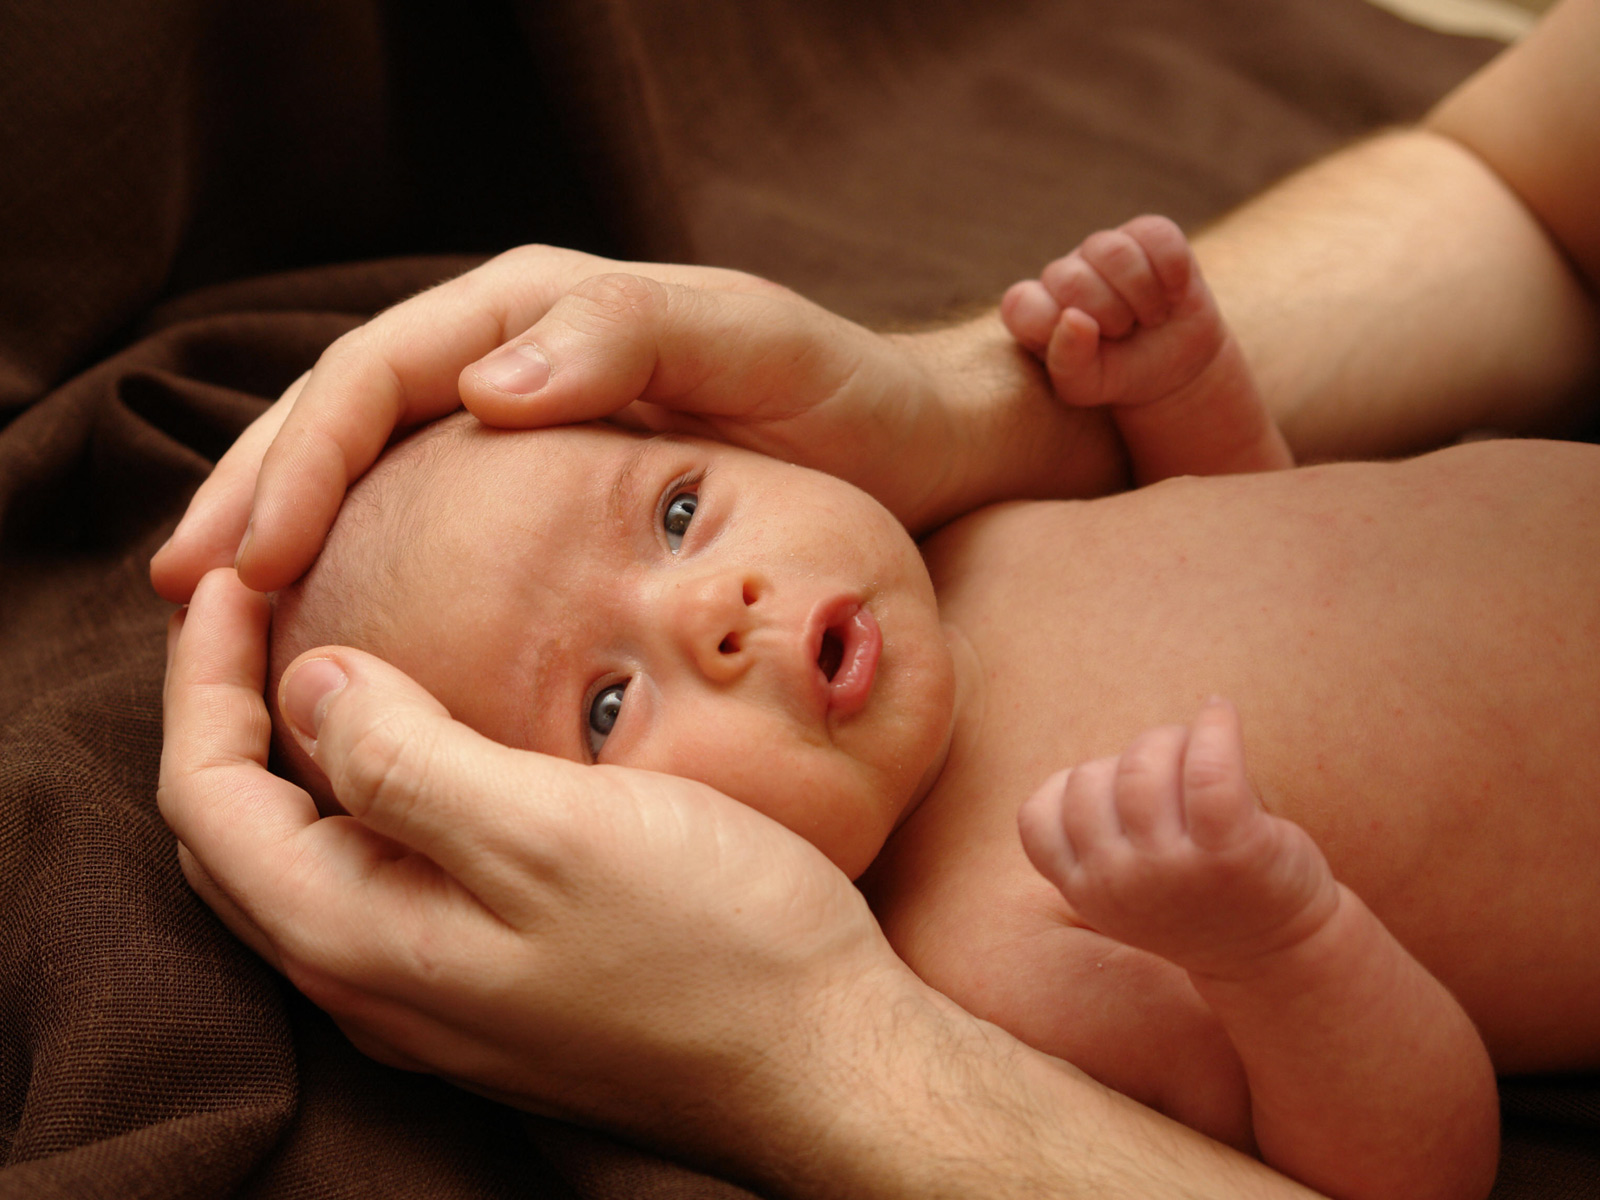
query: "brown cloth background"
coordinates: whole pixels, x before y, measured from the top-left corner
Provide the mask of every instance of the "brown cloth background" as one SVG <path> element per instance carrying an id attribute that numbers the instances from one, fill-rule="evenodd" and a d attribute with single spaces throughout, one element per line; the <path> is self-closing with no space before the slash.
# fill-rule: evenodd
<path id="1" fill-rule="evenodd" d="M 1300 163 L 1372 127 L 1412 118 L 1495 48 L 1418 30 L 1352 0 L 500 0 L 418 5 L 391 0 L 11 0 L 0 13 L 0 1165 L 0 1197 L 713 1197 L 744 1193 L 643 1153 L 370 1063 L 223 929 L 186 889 L 155 805 L 164 607 L 147 588 L 144 565 L 221 449 L 333 337 L 389 303 L 468 266 L 472 256 L 537 239 L 617 254 L 739 265 L 775 277 L 852 316 L 876 322 L 915 322 L 985 302 L 1095 227 L 1154 209 L 1193 227 Z M 1600 1196 L 1600 1095 L 1591 1079 L 1508 1086 L 1504 1197 Z"/>

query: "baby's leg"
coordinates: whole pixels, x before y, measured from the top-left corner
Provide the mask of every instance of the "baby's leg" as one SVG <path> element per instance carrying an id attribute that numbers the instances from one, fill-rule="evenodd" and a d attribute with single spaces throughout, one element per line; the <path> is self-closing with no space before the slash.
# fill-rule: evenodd
<path id="1" fill-rule="evenodd" d="M 1323 855 L 1302 828 L 1263 811 L 1246 781 L 1238 719 L 1231 705 L 1213 699 L 1189 728 L 1174 725 L 1145 733 L 1120 758 L 1095 761 L 1052 778 L 1023 807 L 1019 819 L 1024 845 L 1035 866 L 1057 886 L 1082 920 L 1104 935 L 1156 954 L 1185 969 L 1232 1039 L 1247 1071 L 1257 1144 L 1268 1163 L 1335 1197 L 1482 1197 L 1491 1186 L 1497 1158 L 1497 1104 L 1492 1067 L 1472 1024 L 1447 991 L 1402 948 L 1356 896 L 1335 881 Z"/>
<path id="2" fill-rule="evenodd" d="M 1177 474 L 1218 474 L 1275 469 L 1293 465 L 1289 451 L 1261 400 L 1241 350 L 1223 320 L 1180 229 L 1165 218 L 1144 215 L 1115 230 L 1095 233 L 1070 254 L 1047 265 L 1039 278 L 1014 285 L 1001 301 L 1001 317 L 1016 338 L 1045 361 L 1058 396 L 1066 403 L 1087 406 L 1109 405 L 1130 451 L 1137 481 L 1144 484 Z"/>

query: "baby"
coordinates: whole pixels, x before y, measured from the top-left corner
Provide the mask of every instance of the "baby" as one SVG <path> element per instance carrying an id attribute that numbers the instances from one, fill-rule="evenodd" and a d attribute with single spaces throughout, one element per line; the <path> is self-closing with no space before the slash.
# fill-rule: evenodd
<path id="1" fill-rule="evenodd" d="M 1600 448 L 1550 443 L 1479 443 L 1400 464 L 1336 466 L 1168 482 L 1102 500 L 998 505 L 957 520 L 918 546 L 876 501 L 837 479 L 720 444 L 592 427 L 496 432 L 457 416 L 397 444 L 351 493 L 318 563 L 276 601 L 271 681 L 303 649 L 336 642 L 379 653 L 428 687 L 456 717 L 496 740 L 543 753 L 693 776 L 807 837 L 861 884 L 897 951 L 931 984 L 971 1010 L 1120 1090 L 1336 1196 L 1483 1196 L 1495 1171 L 1497 1110 L 1492 1072 L 1600 1066 L 1600 962 L 1591 935 L 1600 924 L 1600 718 Z M 1008 295 L 1006 317 L 1043 354 L 1067 400 L 1113 403 L 1141 478 L 1288 462 L 1182 240 L 1169 224 L 1143 220 L 1088 245 L 1044 282 Z M 316 768 L 283 736 L 284 769 L 332 804 Z M 1233 708 L 1212 695 L 1229 694 L 1251 717 L 1247 742 Z"/>

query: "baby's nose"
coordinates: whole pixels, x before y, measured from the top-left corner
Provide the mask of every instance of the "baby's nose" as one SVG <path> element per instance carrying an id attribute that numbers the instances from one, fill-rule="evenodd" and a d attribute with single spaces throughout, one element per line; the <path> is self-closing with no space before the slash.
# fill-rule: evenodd
<path id="1" fill-rule="evenodd" d="M 751 658 L 748 639 L 758 622 L 757 607 L 765 590 L 764 582 L 754 575 L 728 572 L 675 582 L 670 614 L 675 634 L 692 661 L 706 677 L 718 682 L 732 682 L 748 668 Z"/>

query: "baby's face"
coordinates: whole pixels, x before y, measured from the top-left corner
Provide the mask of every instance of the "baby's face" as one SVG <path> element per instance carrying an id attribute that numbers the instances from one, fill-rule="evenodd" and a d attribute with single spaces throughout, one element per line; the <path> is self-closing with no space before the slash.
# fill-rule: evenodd
<path id="1" fill-rule="evenodd" d="M 852 876 L 866 867 L 898 821 L 933 782 L 947 746 L 953 712 L 953 670 L 929 577 L 914 543 L 890 514 L 863 492 L 832 477 L 719 444 L 678 438 L 650 439 L 592 426 L 518 434 L 465 427 L 468 444 L 419 476 L 420 534 L 399 559 L 382 652 L 434 692 L 454 716 L 500 742 L 571 759 L 649 769 L 697 779 L 763 812 L 809 839 Z"/>

